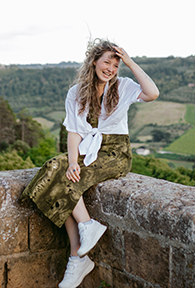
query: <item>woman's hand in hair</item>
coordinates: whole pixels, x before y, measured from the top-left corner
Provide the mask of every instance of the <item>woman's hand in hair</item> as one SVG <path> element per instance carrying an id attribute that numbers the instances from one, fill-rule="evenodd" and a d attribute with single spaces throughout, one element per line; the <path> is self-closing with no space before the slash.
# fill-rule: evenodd
<path id="1" fill-rule="evenodd" d="M 118 47 L 113 46 L 115 47 L 114 48 L 116 52 L 115 52 L 117 56 L 119 56 L 124 63 L 124 64 L 130 68 L 129 66 L 131 63 L 131 59 L 127 52 L 122 48 Z"/>

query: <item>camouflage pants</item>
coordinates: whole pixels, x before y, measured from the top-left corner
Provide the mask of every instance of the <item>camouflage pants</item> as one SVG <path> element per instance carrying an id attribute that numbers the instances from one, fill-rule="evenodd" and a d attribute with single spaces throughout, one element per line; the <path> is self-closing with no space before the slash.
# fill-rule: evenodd
<path id="1" fill-rule="evenodd" d="M 83 156 L 79 156 L 78 162 L 81 168 L 80 181 L 75 183 L 67 179 L 65 173 L 68 167 L 68 154 L 62 154 L 47 161 L 37 173 L 23 192 L 20 199 L 22 201 L 29 196 L 36 204 L 39 209 L 53 222 L 59 227 L 61 227 L 69 216 L 83 193 L 92 186 L 100 182 L 113 178 L 117 178 L 121 176 L 125 176 L 131 169 L 131 152 L 129 139 L 129 135 L 103 135 L 103 139 L 101 148 L 99 151 L 97 160 L 88 166 L 86 167 L 83 163 Z"/>

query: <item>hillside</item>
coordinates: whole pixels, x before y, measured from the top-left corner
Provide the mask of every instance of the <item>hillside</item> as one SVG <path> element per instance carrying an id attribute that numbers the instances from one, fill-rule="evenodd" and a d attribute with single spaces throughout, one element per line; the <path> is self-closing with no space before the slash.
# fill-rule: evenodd
<path id="1" fill-rule="evenodd" d="M 179 153 L 195 154 L 193 149 L 194 145 L 195 105 L 195 56 L 191 56 L 186 58 L 176 58 L 172 57 L 162 58 L 157 58 L 137 57 L 133 59 L 150 75 L 160 89 L 160 97 L 153 103 L 133 104 L 129 112 L 129 124 L 132 147 L 146 146 L 151 150 L 160 150 L 164 149 Z M 9 66 L 4 69 L 0 70 L 0 96 L 7 100 L 14 112 L 17 113 L 25 106 L 30 114 L 44 127 L 48 127 L 58 140 L 60 129 L 60 123 L 65 116 L 64 103 L 67 92 L 76 75 L 76 70 L 80 65 L 77 63 L 64 62 L 57 64 L 37 65 L 27 65 Z M 121 64 L 120 71 L 120 76 L 134 78 L 130 70 L 123 64 Z M 185 140 L 188 135 L 190 135 L 185 149 L 183 148 Z M 188 149 L 188 145 L 193 148 Z"/>
<path id="2" fill-rule="evenodd" d="M 6 100 L 8 100 L 14 112 L 16 113 L 24 107 L 28 108 L 32 116 L 42 116 L 44 112 L 48 113 L 54 110 L 62 110 L 64 107 L 64 100 L 68 90 L 74 79 L 76 74 L 76 70 L 79 65 L 78 63 L 67 63 L 63 62 L 59 64 L 35 65 L 30 65 L 8 66 L 4 69 L 0 70 L 0 95 Z M 180 103 L 195 103 L 195 80 L 195 56 L 191 56 L 186 58 L 176 58 L 172 57 L 162 58 L 155 58 L 137 57 L 133 59 L 149 74 L 149 75 L 155 82 L 159 88 L 160 92 L 160 98 L 156 101 L 168 101 Z M 128 76 L 133 78 L 131 71 L 123 64 L 121 64 L 120 71 L 120 76 Z"/>

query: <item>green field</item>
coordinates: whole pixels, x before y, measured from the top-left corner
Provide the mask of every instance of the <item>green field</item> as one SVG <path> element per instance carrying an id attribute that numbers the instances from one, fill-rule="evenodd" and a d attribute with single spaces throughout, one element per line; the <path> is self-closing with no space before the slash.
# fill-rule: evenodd
<path id="1" fill-rule="evenodd" d="M 182 135 L 180 138 L 176 140 L 167 147 L 164 150 L 176 153 L 191 155 L 195 155 L 195 127 L 194 127 Z"/>
<path id="2" fill-rule="evenodd" d="M 152 126 L 144 126 L 147 124 L 153 123 L 159 125 L 167 125 L 179 123 L 188 123 L 192 125 L 195 124 L 195 104 L 184 104 L 171 102 L 157 101 L 153 102 L 149 103 L 136 104 L 138 109 L 133 122 L 133 125 L 130 130 L 130 136 L 134 132 L 140 130 L 138 138 L 142 143 L 137 143 L 136 147 L 142 145 L 148 141 L 146 140 L 152 140 L 151 131 L 155 128 Z M 164 150 L 180 154 L 195 155 L 195 127 L 187 131 L 181 136 L 167 147 Z M 65 115 L 65 111 L 60 111 L 54 111 L 47 114 L 47 115 L 51 121 L 49 121 L 41 117 L 33 118 L 44 126 L 50 129 L 54 125 L 55 121 L 61 122 Z M 59 128 L 51 132 L 55 138 L 59 139 L 60 126 Z M 183 163 L 175 163 L 176 167 Z M 184 130 L 179 134 L 181 135 L 185 130 Z M 174 132 L 168 131 L 172 134 Z M 186 167 L 185 163 L 182 164 Z M 132 142 L 132 147 L 134 147 L 133 144 Z"/>
<path id="3" fill-rule="evenodd" d="M 191 124 L 195 125 L 195 105 L 193 104 L 187 104 L 187 109 L 185 115 L 185 121 L 189 123 L 190 124 Z"/>
<path id="4" fill-rule="evenodd" d="M 134 132 L 138 130 L 145 125 L 150 124 L 165 125 L 169 125 L 184 122 L 184 117 L 186 110 L 186 104 L 177 103 L 171 102 L 158 101 L 154 101 L 152 102 L 144 103 L 140 103 L 136 104 L 138 109 L 138 110 L 133 121 L 133 125 L 130 129 L 131 133 L 136 133 Z"/>
<path id="5" fill-rule="evenodd" d="M 181 161 L 175 160 L 171 160 L 164 158 L 165 159 L 161 158 L 156 158 L 159 159 L 161 161 L 162 161 L 170 165 L 171 168 L 175 169 L 182 166 L 187 169 L 192 169 L 192 168 L 194 164 L 194 162 Z"/>
<path id="6" fill-rule="evenodd" d="M 48 120 L 42 117 L 34 117 L 36 118 L 32 118 L 42 125 L 43 128 L 49 128 L 49 129 L 53 127 L 54 123 L 54 122 Z"/>
<path id="7" fill-rule="evenodd" d="M 65 116 L 65 111 L 56 111 L 52 112 L 46 115 L 49 117 L 53 119 L 61 122 L 63 118 L 64 120 Z"/>

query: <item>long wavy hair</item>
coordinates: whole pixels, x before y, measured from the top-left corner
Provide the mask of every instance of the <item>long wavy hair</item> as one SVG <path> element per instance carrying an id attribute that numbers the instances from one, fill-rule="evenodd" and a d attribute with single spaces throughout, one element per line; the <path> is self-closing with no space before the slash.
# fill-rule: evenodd
<path id="1" fill-rule="evenodd" d="M 90 110 L 92 109 L 95 116 L 98 118 L 101 112 L 101 107 L 100 98 L 98 94 L 98 78 L 95 71 L 95 67 L 94 62 L 98 60 L 104 53 L 108 51 L 115 52 L 113 46 L 117 46 L 117 45 L 107 40 L 103 40 L 98 38 L 93 41 L 89 41 L 87 46 L 86 57 L 83 63 L 78 72 L 76 81 L 78 85 L 78 89 L 77 100 L 79 103 L 80 108 L 79 109 L 79 114 L 82 114 L 88 106 Z M 109 86 L 106 94 L 104 97 L 104 104 L 107 116 L 111 115 L 115 110 L 117 106 L 119 99 L 117 74 L 109 82 Z M 116 58 L 120 60 L 119 56 L 115 55 Z"/>

